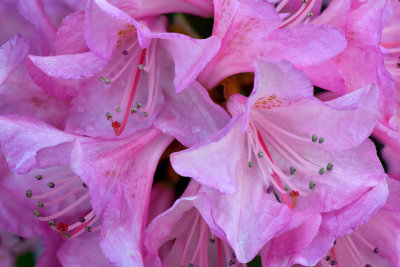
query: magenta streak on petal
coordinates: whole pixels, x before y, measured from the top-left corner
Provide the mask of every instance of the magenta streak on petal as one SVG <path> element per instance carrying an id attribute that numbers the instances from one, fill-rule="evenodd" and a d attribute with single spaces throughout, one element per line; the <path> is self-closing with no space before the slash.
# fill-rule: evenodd
<path id="1" fill-rule="evenodd" d="M 271 161 L 273 162 L 273 160 L 266 146 L 264 141 L 261 136 L 259 132 L 257 130 L 258 138 L 264 150 L 267 154 Z M 287 195 L 286 194 L 282 194 L 284 201 L 289 208 L 292 209 L 293 209 L 292 203 L 290 201 Z M 273 173 L 279 186 L 282 190 L 284 189 L 279 177 L 275 171 L 273 169 Z"/>
<path id="2" fill-rule="evenodd" d="M 128 118 L 130 113 L 130 108 L 128 107 L 132 106 L 133 101 L 137 87 L 139 80 L 141 69 L 137 68 L 135 76 L 134 84 L 133 84 L 127 107 L 125 111 L 125 113 L 122 124 L 117 121 L 113 122 L 112 125 L 114 129 L 114 133 L 118 136 L 121 135 L 125 128 L 127 123 Z M 143 64 L 145 58 L 146 50 L 145 48 L 142 52 L 139 64 Z"/>

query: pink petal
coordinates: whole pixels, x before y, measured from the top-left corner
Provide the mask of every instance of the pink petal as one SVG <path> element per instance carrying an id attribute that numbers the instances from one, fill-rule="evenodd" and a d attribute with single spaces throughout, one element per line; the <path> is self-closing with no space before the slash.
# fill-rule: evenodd
<path id="1" fill-rule="evenodd" d="M 89 51 L 84 41 L 84 22 L 85 12 L 76 12 L 71 14 L 64 18 L 56 34 L 55 47 L 56 55 L 71 54 L 77 54 Z"/>
<path id="2" fill-rule="evenodd" d="M 162 131 L 175 137 L 186 147 L 190 147 L 206 140 L 212 135 L 225 126 L 229 120 L 229 116 L 221 107 L 217 105 L 210 99 L 208 94 L 204 88 L 197 82 L 193 82 L 190 87 L 180 94 L 168 91 L 171 95 L 166 96 L 166 106 L 156 120 L 154 125 Z M 186 111 L 191 110 L 191 112 Z"/>
<path id="3" fill-rule="evenodd" d="M 57 253 L 57 256 L 62 266 L 90 266 L 109 267 L 114 266 L 106 260 L 100 248 L 99 243 L 99 233 L 89 233 L 81 236 L 77 239 L 69 240 L 63 243 Z"/>
<path id="4" fill-rule="evenodd" d="M 11 116 L 4 116 L 0 118 L 0 123 L 2 131 L 2 135 L 0 136 L 1 148 L 7 160 L 9 166 L 15 173 L 25 173 L 31 170 L 36 164 L 35 156 L 38 151 L 43 148 L 57 145 L 62 143 L 74 141 L 75 137 L 74 136 L 61 131 L 40 121 L 23 117 L 9 115 Z"/>
<path id="5" fill-rule="evenodd" d="M 244 137 L 241 132 L 241 118 L 233 120 L 224 128 L 206 142 L 183 151 L 171 154 L 171 163 L 176 172 L 183 176 L 191 177 L 200 183 L 217 189 L 223 193 L 232 193 L 237 192 L 237 171 L 236 167 L 241 161 L 247 164 L 246 159 L 243 158 L 243 152 L 245 148 L 244 143 Z M 237 144 L 234 146 L 231 144 Z"/>
<path id="6" fill-rule="evenodd" d="M 72 153 L 72 168 L 82 179 L 88 185 L 93 209 L 96 214 L 103 215 L 101 241 L 101 248 L 110 262 L 119 265 L 142 265 L 141 246 L 150 197 L 150 193 L 154 172 L 160 156 L 166 147 L 172 140 L 171 136 L 164 135 L 154 128 L 140 132 L 136 135 L 121 139 L 108 141 L 100 140 L 89 140 L 76 143 Z"/>

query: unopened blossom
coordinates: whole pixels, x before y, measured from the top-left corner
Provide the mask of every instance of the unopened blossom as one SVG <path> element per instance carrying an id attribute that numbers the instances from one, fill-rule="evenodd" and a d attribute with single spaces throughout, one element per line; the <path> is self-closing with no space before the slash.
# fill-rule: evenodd
<path id="1" fill-rule="evenodd" d="M 231 75 L 244 72 L 254 72 L 254 58 L 264 58 L 268 60 L 288 60 L 298 67 L 303 68 L 310 65 L 317 64 L 338 54 L 346 48 L 346 41 L 343 34 L 338 28 L 327 25 L 307 25 L 310 19 L 309 13 L 317 0 L 302 1 L 300 9 L 287 17 L 279 13 L 283 7 L 290 1 L 283 0 L 277 7 L 267 1 L 255 0 L 248 1 L 238 0 L 216 0 L 214 4 L 214 24 L 212 36 L 217 36 L 221 38 L 221 47 L 216 55 L 199 76 L 199 80 L 207 89 L 211 89 L 221 80 Z"/>
<path id="2" fill-rule="evenodd" d="M 269 203 L 262 199 L 275 194 L 277 199 L 293 210 L 314 213 L 334 211 L 352 203 L 382 181 L 385 176 L 372 143 L 366 139 L 379 119 L 379 113 L 377 109 L 377 89 L 372 85 L 329 102 L 322 102 L 313 97 L 313 87 L 307 77 L 287 62 L 268 62 L 260 60 L 256 63 L 255 87 L 249 98 L 239 95 L 233 95 L 228 103 L 228 108 L 232 116 L 230 123 L 208 141 L 187 150 L 170 155 L 172 166 L 180 175 L 192 177 L 202 184 L 214 188 L 227 195 L 215 197 L 212 201 L 214 205 L 227 207 L 230 214 L 240 214 L 238 224 L 246 217 L 246 229 L 242 229 L 247 236 L 237 240 L 231 228 L 235 215 L 230 219 L 226 215 L 219 225 L 224 230 L 231 245 L 239 258 L 249 260 L 272 237 L 267 234 L 264 239 L 259 229 L 274 225 L 267 218 L 261 219 L 256 211 L 263 210 L 262 214 L 277 213 L 285 207 L 280 204 L 272 209 Z M 258 203 L 253 215 L 252 209 L 246 208 Z M 256 243 L 254 238 L 262 242 Z M 255 225 L 249 227 L 250 222 Z"/>

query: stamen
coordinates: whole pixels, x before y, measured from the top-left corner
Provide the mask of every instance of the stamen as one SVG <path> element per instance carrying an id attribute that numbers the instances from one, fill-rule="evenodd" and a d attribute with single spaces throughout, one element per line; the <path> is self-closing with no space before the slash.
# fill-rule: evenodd
<path id="1" fill-rule="evenodd" d="M 72 181 L 61 186 L 56 188 L 56 189 L 44 194 L 38 195 L 34 195 L 30 198 L 37 200 L 43 199 L 53 195 L 58 192 L 61 191 L 71 185 L 76 182 L 76 180 L 72 180 Z"/>
<path id="2" fill-rule="evenodd" d="M 95 215 L 93 211 L 89 212 L 85 217 L 82 217 L 78 218 L 78 222 L 75 223 L 68 228 L 71 230 L 72 230 L 82 225 L 82 223 L 87 222 L 91 220 L 95 217 Z"/>
<path id="3" fill-rule="evenodd" d="M 39 174 L 40 175 L 35 175 L 35 178 L 38 180 L 42 180 L 43 176 Z"/>
<path id="4" fill-rule="evenodd" d="M 72 204 L 66 208 L 52 215 L 45 217 L 40 217 L 39 220 L 44 221 L 52 220 L 57 218 L 63 215 L 81 204 L 86 200 L 89 198 L 89 194 L 86 193 L 86 194 L 81 197 L 76 201 Z"/>
<path id="5" fill-rule="evenodd" d="M 312 142 L 316 142 L 318 138 L 314 133 L 312 136 Z"/>
<path id="6" fill-rule="evenodd" d="M 70 196 L 75 194 L 81 191 L 84 191 L 84 189 L 80 187 L 77 188 L 71 191 L 66 194 L 65 194 L 58 198 L 48 202 L 46 202 L 43 204 L 47 207 L 60 202 L 66 199 Z"/>
<path id="7" fill-rule="evenodd" d="M 32 191 L 31 190 L 27 190 L 26 192 L 26 196 L 29 198 L 33 197 L 32 196 Z"/>
<path id="8" fill-rule="evenodd" d="M 333 167 L 333 164 L 332 163 L 328 163 L 327 168 L 326 166 L 327 171 L 331 171 Z"/>
<path id="9" fill-rule="evenodd" d="M 301 22 L 309 13 L 313 7 L 316 1 L 317 0 L 310 0 L 307 2 L 308 1 L 303 1 L 303 4 L 301 8 L 293 15 L 287 19 L 283 22 L 282 22 L 280 27 L 278 28 L 281 29 L 285 27 L 294 27 L 301 23 Z"/>
<path id="10" fill-rule="evenodd" d="M 194 262 L 198 254 L 200 247 L 201 242 L 198 242 L 196 246 L 195 251 L 190 261 L 190 262 Z M 202 221 L 204 220 L 201 220 L 200 225 L 200 233 L 199 238 L 201 241 L 201 238 L 204 234 L 204 232 L 206 228 L 205 222 Z"/>
<path id="11" fill-rule="evenodd" d="M 257 132 L 258 138 L 260 142 L 260 143 L 264 150 L 267 154 L 268 158 L 273 162 L 272 158 L 261 136 L 259 132 Z M 282 196 L 287 206 L 291 209 L 293 209 L 293 207 L 288 198 L 286 194 L 282 194 Z M 278 184 L 281 189 L 283 189 L 283 186 L 281 182 L 277 173 L 273 169 L 273 173 Z"/>
<path id="12" fill-rule="evenodd" d="M 187 240 L 183 250 L 182 256 L 180 262 L 180 266 L 182 266 L 184 262 L 189 245 L 189 244 L 191 240 L 196 226 L 197 226 L 199 217 L 200 215 L 198 211 L 195 218 Z"/>
<path id="13" fill-rule="evenodd" d="M 112 125 L 115 135 L 117 135 L 118 136 L 122 134 L 126 126 L 128 118 L 130 111 L 131 110 L 127 108 L 123 119 L 122 124 L 120 122 L 116 121 L 113 122 Z M 133 101 L 138 84 L 140 75 L 140 69 L 138 68 L 136 72 L 135 79 L 132 87 L 127 106 L 131 108 Z M 146 50 L 145 48 L 142 52 L 139 63 L 142 65 L 145 58 Z"/>
<path id="14" fill-rule="evenodd" d="M 291 0 L 282 0 L 275 9 L 279 14 L 279 11 Z"/>
<path id="15" fill-rule="evenodd" d="M 315 186 L 316 185 L 314 181 L 310 181 L 309 184 L 309 189 L 313 189 Z"/>

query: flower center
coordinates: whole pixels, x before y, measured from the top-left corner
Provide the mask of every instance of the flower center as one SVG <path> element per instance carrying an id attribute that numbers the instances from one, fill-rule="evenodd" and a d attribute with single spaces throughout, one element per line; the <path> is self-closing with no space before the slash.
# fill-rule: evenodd
<path id="1" fill-rule="evenodd" d="M 141 49 L 138 44 L 137 37 L 130 46 L 123 49 L 124 45 L 122 41 L 127 39 L 129 41 L 133 39 L 131 35 L 132 27 L 128 27 L 125 31 L 121 30 L 119 33 L 120 39 L 117 45 L 118 50 L 116 62 L 111 65 L 99 78 L 99 81 L 104 82 L 109 85 L 116 84 L 116 85 L 123 84 L 124 88 L 119 105 L 115 107 L 115 112 L 106 112 L 106 119 L 110 121 L 115 134 L 118 136 L 122 134 L 125 129 L 130 115 L 137 121 L 142 121 L 153 113 L 159 92 L 159 77 L 160 75 L 157 64 L 157 40 L 152 40 L 148 49 Z M 145 75 L 148 79 L 147 84 L 147 101 L 145 105 L 138 101 L 134 104 L 134 100 L 138 89 L 140 77 Z M 129 76 L 122 82 L 118 81 L 122 76 Z M 135 75 L 128 75 L 133 69 Z"/>
<path id="2" fill-rule="evenodd" d="M 322 175 L 326 172 L 330 172 L 333 168 L 333 164 L 328 162 L 326 166 L 322 166 L 305 158 L 293 148 L 290 144 L 296 142 L 304 143 L 307 146 L 318 146 L 323 144 L 325 139 L 314 134 L 309 138 L 299 136 L 280 127 L 266 118 L 260 111 L 252 110 L 251 116 L 254 116 L 254 121 L 250 121 L 246 134 L 248 147 L 248 165 L 250 168 L 256 165 L 262 173 L 267 190 L 267 194 L 273 191 L 278 201 L 280 201 L 276 191 L 281 193 L 284 203 L 291 209 L 296 207 L 299 195 L 305 196 L 309 195 L 314 189 L 316 185 L 315 181 L 311 180 L 308 183 L 308 189 L 305 189 L 307 185 L 294 185 L 293 180 L 296 176 L 296 172 L 301 171 L 303 175 L 311 176 Z M 268 148 L 268 145 L 271 148 L 285 160 L 293 164 L 290 168 L 284 170 L 276 164 Z"/>
<path id="3" fill-rule="evenodd" d="M 35 175 L 36 180 L 40 181 L 45 180 L 49 191 L 41 194 L 33 192 L 30 188 L 26 192 L 26 196 L 31 199 L 36 200 L 36 205 L 38 209 L 34 210 L 34 214 L 37 219 L 41 221 L 47 221 L 51 229 L 60 233 L 64 239 L 73 239 L 79 236 L 86 231 L 88 232 L 100 230 L 100 226 L 92 228 L 99 218 L 88 208 L 90 206 L 86 183 L 82 183 L 81 179 L 69 170 L 59 171 L 46 175 L 39 174 Z M 83 213 L 84 216 L 76 218 L 76 213 Z"/>

